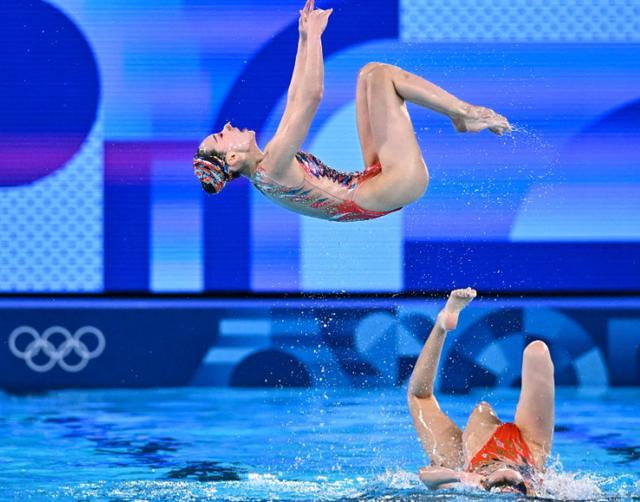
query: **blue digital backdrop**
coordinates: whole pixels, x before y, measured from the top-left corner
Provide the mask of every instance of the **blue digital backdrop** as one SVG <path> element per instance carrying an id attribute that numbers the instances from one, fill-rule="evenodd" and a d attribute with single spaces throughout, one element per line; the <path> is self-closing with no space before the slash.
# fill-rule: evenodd
<path id="1" fill-rule="evenodd" d="M 639 291 L 640 275 L 640 0 L 506 1 L 385 0 L 318 2 L 335 10 L 324 38 L 326 72 L 325 96 L 305 147 L 338 170 L 362 168 L 355 124 L 355 84 L 359 69 L 370 60 L 392 63 L 424 76 L 468 101 L 497 109 L 515 124 L 515 134 L 501 138 L 489 134 L 459 135 L 445 118 L 417 107 L 409 108 L 432 180 L 424 198 L 392 216 L 363 223 L 334 223 L 302 217 L 272 204 L 243 180 L 232 183 L 218 197 L 204 194 L 192 173 L 191 158 L 199 141 L 227 121 L 256 130 L 262 146 L 276 129 L 283 107 L 294 58 L 300 0 L 111 0 L 7 1 L 0 11 L 0 292 L 209 292 L 214 291 L 290 292 L 392 292 L 438 290 L 471 284 L 479 289 L 499 291 Z"/>

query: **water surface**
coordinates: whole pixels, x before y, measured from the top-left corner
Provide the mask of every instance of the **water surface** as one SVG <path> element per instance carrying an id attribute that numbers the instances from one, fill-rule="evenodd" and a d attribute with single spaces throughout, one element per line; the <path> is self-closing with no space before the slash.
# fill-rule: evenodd
<path id="1" fill-rule="evenodd" d="M 175 500 L 215 499 L 226 500 L 331 500 L 356 499 L 465 500 L 469 498 L 496 498 L 483 493 L 430 492 L 417 480 L 417 469 L 427 463 L 413 429 L 402 389 L 241 390 L 213 388 L 152 389 L 148 390 L 70 391 L 23 397 L 0 395 L 0 466 L 0 498 L 19 498 Z M 572 389 L 558 389 L 555 444 L 546 484 L 548 498 L 640 500 L 640 389 L 579 392 Z M 483 398 L 491 402 L 502 419 L 512 420 L 518 392 L 493 390 L 462 396 L 441 396 L 441 406 L 462 426 L 475 403 Z"/>

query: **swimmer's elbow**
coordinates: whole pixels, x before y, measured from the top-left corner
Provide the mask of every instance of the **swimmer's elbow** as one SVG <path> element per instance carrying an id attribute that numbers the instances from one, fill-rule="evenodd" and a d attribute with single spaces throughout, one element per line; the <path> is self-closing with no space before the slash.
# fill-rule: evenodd
<path id="1" fill-rule="evenodd" d="M 313 90 L 309 92 L 308 97 L 308 99 L 312 104 L 319 105 L 322 100 L 324 91 L 322 87 Z"/>
<path id="2" fill-rule="evenodd" d="M 318 92 L 320 93 L 315 93 L 310 96 L 309 99 L 309 104 L 316 107 L 320 106 L 320 102 L 322 101 L 322 92 Z"/>
<path id="3" fill-rule="evenodd" d="M 420 476 L 420 479 L 425 486 L 429 489 L 432 490 L 436 490 L 440 489 L 443 485 L 439 481 L 433 480 L 429 478 Z"/>
<path id="4" fill-rule="evenodd" d="M 460 482 L 460 474 L 452 469 L 441 467 L 433 467 L 429 467 L 421 468 L 419 472 L 419 478 L 429 489 L 434 490 L 449 488 Z"/>
<path id="5" fill-rule="evenodd" d="M 323 96 L 323 89 L 314 89 L 316 88 L 310 90 L 308 89 L 301 92 L 295 94 L 290 100 L 298 109 L 302 109 L 307 110 L 310 108 L 317 108 L 322 100 Z"/>
<path id="6" fill-rule="evenodd" d="M 433 395 L 432 389 L 427 386 L 421 385 L 417 382 L 414 382 L 412 377 L 409 382 L 407 390 L 407 397 L 409 400 L 414 399 L 419 399 L 421 400 L 434 398 L 434 393 Z"/>
<path id="7" fill-rule="evenodd" d="M 308 89 L 297 87 L 290 87 L 287 98 L 289 102 L 294 102 L 300 104 L 307 104 L 309 101 L 318 103 L 322 100 L 324 92 L 323 86 L 319 86 Z"/>

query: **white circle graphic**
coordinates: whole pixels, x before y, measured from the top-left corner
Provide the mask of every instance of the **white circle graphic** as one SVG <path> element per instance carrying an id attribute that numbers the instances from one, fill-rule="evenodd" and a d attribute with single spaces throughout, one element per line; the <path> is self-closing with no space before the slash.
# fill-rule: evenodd
<path id="1" fill-rule="evenodd" d="M 72 335 L 69 330 L 61 326 L 52 326 L 48 328 L 40 335 L 37 330 L 29 326 L 19 326 L 10 333 L 8 342 L 9 348 L 16 357 L 23 359 L 29 368 L 38 373 L 48 372 L 58 364 L 64 371 L 72 373 L 78 372 L 85 368 L 91 359 L 95 359 L 102 354 L 106 345 L 104 334 L 98 328 L 91 326 L 85 326 L 80 328 Z M 91 351 L 82 339 L 89 336 L 94 336 L 97 345 Z M 57 347 L 49 339 L 55 335 L 61 335 L 64 339 Z M 80 359 L 74 363 L 69 363 L 66 359 L 73 351 Z M 44 362 L 39 363 L 34 360 L 42 352 L 48 359 Z M 19 346 L 18 340 L 26 338 L 30 340 L 22 350 Z"/>

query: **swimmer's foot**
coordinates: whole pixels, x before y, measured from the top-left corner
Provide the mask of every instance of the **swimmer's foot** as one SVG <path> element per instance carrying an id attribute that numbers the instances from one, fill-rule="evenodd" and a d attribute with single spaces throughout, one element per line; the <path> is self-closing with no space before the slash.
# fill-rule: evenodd
<path id="1" fill-rule="evenodd" d="M 450 331 L 456 328 L 460 311 L 461 311 L 476 297 L 477 293 L 474 289 L 469 287 L 465 289 L 458 289 L 451 292 L 445 307 L 438 315 L 437 322 L 444 331 Z"/>
<path id="2" fill-rule="evenodd" d="M 488 108 L 468 104 L 464 104 L 462 113 L 452 117 L 452 121 L 457 132 L 478 132 L 487 129 L 496 134 L 501 135 L 506 132 L 511 132 L 511 126 L 505 117 Z"/>

